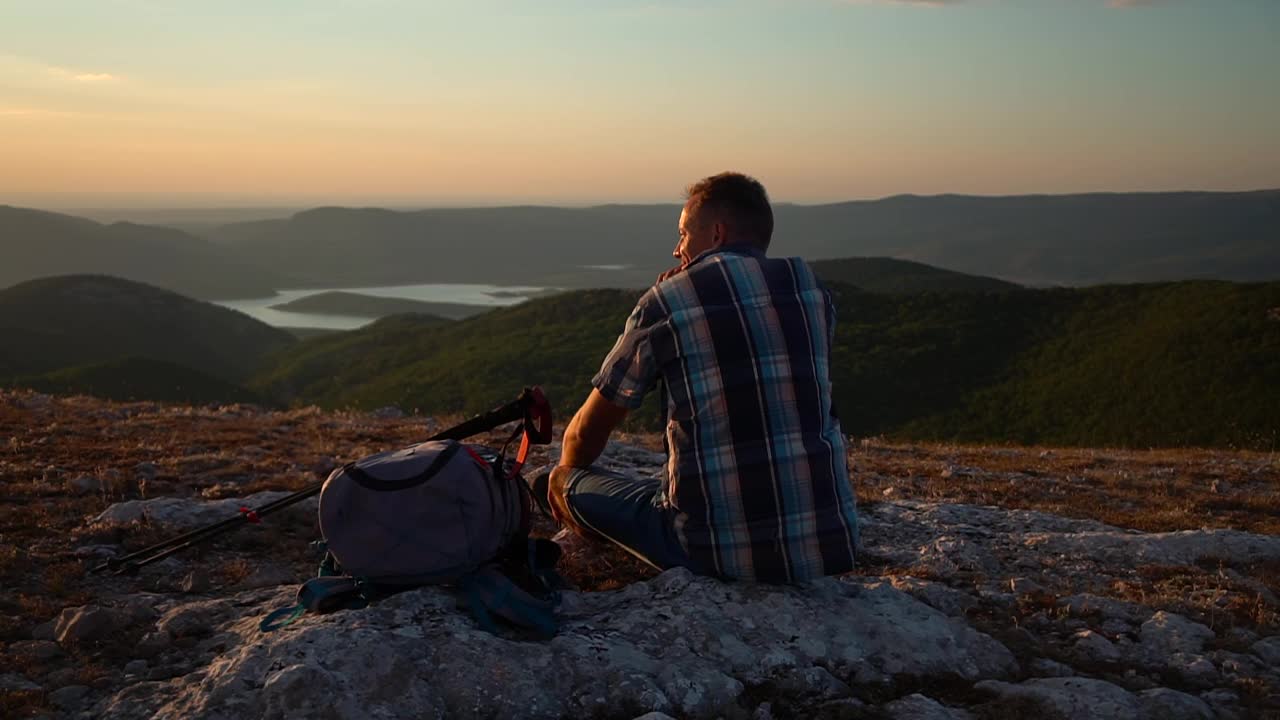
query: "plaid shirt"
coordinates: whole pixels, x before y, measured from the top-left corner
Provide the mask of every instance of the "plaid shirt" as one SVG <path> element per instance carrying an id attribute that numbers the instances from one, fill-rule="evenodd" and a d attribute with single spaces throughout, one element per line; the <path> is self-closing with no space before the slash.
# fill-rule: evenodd
<path id="1" fill-rule="evenodd" d="M 686 270 L 652 288 L 642 296 L 592 384 L 605 398 L 620 406 L 635 409 L 660 379 L 665 383 L 667 482 L 660 501 L 676 509 L 676 530 L 693 560 L 723 576 L 778 582 L 798 581 L 852 570 L 857 539 L 855 498 L 848 475 L 844 439 L 832 409 L 830 358 L 835 316 L 830 296 L 801 258 L 769 259 L 753 247 L 733 246 L 701 254 Z"/>

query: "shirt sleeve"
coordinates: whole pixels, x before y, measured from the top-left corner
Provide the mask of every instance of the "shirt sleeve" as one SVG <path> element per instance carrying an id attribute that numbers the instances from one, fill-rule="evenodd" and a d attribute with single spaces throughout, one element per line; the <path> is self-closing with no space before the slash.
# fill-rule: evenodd
<path id="1" fill-rule="evenodd" d="M 605 399 L 621 407 L 633 410 L 640 406 L 645 396 L 654 387 L 659 375 L 659 369 L 654 359 L 651 340 L 652 334 L 662 318 L 650 294 L 645 294 L 637 304 L 627 320 L 624 329 L 612 349 L 605 358 L 599 371 L 592 379 L 592 384 Z"/>

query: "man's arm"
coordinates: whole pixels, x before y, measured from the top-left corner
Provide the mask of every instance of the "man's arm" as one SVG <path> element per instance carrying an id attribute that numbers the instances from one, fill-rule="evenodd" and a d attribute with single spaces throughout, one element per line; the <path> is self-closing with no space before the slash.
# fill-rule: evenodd
<path id="1" fill-rule="evenodd" d="M 625 417 L 629 411 L 609 401 L 598 390 L 593 388 L 588 398 L 572 419 L 564 433 L 562 443 L 562 450 L 559 465 L 571 467 L 586 467 L 592 464 L 602 453 L 612 432 Z"/>

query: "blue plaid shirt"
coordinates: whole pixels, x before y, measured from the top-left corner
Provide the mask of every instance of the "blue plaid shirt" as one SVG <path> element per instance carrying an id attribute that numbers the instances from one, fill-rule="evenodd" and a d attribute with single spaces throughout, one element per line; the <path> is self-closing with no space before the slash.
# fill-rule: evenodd
<path id="1" fill-rule="evenodd" d="M 592 384 L 608 401 L 634 410 L 660 379 L 666 387 L 667 484 L 660 501 L 676 509 L 676 531 L 693 560 L 723 576 L 785 583 L 852 570 L 857 533 L 855 496 L 849 480 L 843 434 L 832 408 L 830 358 L 835 316 L 830 297 L 806 263 L 798 258 L 770 259 L 751 246 L 733 246 L 703 253 L 684 271 L 648 290 L 639 301 Z"/>

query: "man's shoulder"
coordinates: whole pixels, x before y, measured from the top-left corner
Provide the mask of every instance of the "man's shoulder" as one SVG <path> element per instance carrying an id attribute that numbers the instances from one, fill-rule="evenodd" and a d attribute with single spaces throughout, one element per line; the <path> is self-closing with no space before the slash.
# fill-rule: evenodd
<path id="1" fill-rule="evenodd" d="M 670 301 L 666 296 L 670 289 L 668 285 L 674 277 L 650 287 L 640 296 L 633 310 L 633 314 L 643 319 L 645 323 L 650 324 L 663 317 L 670 314 L 671 309 Z M 663 287 L 668 286 L 665 293 Z"/>
<path id="2" fill-rule="evenodd" d="M 772 257 L 726 253 L 711 256 L 652 287 L 641 299 L 641 305 L 653 304 L 666 313 L 677 312 L 682 309 L 707 303 L 715 304 L 740 301 L 743 288 L 755 288 L 769 294 L 780 292 L 790 294 L 818 289 L 826 290 L 807 262 L 799 257 Z"/>
<path id="3" fill-rule="evenodd" d="M 757 277 L 767 280 L 770 287 L 786 287 L 788 292 L 824 287 L 806 260 L 797 256 L 786 256 L 772 257 L 761 255 L 731 255 L 727 254 L 718 260 L 724 264 L 719 267 L 709 264 L 703 271 L 734 274 Z M 701 269 L 696 267 L 691 270 Z"/>

